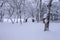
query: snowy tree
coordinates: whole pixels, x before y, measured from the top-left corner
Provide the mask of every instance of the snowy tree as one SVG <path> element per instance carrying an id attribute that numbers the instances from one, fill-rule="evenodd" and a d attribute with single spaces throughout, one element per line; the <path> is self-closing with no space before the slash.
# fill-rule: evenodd
<path id="1" fill-rule="evenodd" d="M 60 12 L 60 2 L 54 2 L 51 7 L 51 17 L 52 15 L 51 19 L 54 23 L 54 21 L 59 21 L 60 19 L 60 15 L 59 17 L 60 13 L 59 10 Z"/>
<path id="2" fill-rule="evenodd" d="M 17 13 L 16 12 L 17 16 L 17 24 L 18 22 L 18 17 L 20 19 L 20 23 L 22 23 L 21 18 L 21 7 L 23 0 L 13 0 L 14 3 L 16 7 Z"/>
<path id="3" fill-rule="evenodd" d="M 4 16 L 2 8 L 3 4 L 3 1 L 0 1 L 0 22 L 4 21 L 3 20 L 3 16 Z"/>
<path id="4" fill-rule="evenodd" d="M 42 22 L 44 14 L 47 14 L 48 13 L 48 9 L 46 4 L 44 2 L 42 5 L 40 17 L 40 18 Z"/>
<path id="5" fill-rule="evenodd" d="M 49 0 L 49 2 L 47 6 L 49 11 L 48 12 L 46 19 L 47 18 L 45 22 L 45 26 L 44 31 L 48 31 L 49 30 L 49 26 L 50 18 L 50 12 L 52 4 L 52 0 Z"/>
<path id="6" fill-rule="evenodd" d="M 36 15 L 36 21 L 39 22 L 40 22 L 40 16 L 41 12 L 42 0 L 37 0 L 36 3 L 37 4 L 36 9 L 37 14 Z"/>
<path id="7" fill-rule="evenodd" d="M 10 19 L 12 23 L 14 23 L 12 19 L 13 14 L 14 10 L 14 8 L 7 0 L 4 4 L 3 8 L 5 16 L 7 15 L 8 21 Z"/>

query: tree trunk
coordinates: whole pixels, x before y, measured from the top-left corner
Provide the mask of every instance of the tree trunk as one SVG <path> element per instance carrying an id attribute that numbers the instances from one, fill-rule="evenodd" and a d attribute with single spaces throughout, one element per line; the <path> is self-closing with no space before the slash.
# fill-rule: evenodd
<path id="1" fill-rule="evenodd" d="M 29 19 L 24 19 L 24 23 L 26 23 L 28 20 Z"/>
<path id="2" fill-rule="evenodd" d="M 52 2 L 52 0 L 50 0 L 48 5 L 47 6 L 49 11 L 48 12 L 47 19 L 47 23 L 45 23 L 45 27 L 44 31 L 49 31 L 49 27 L 50 17 L 50 13 Z"/>
<path id="3" fill-rule="evenodd" d="M 34 18 L 33 20 L 32 18 L 32 22 L 35 22 Z"/>
<path id="4" fill-rule="evenodd" d="M 39 15 L 37 13 L 36 17 L 36 21 L 39 22 Z"/>
<path id="5" fill-rule="evenodd" d="M 20 22 L 22 25 L 21 14 L 20 16 Z"/>
<path id="6" fill-rule="evenodd" d="M 0 16 L 0 22 L 3 22 L 3 17 L 4 15 L 1 11 Z"/>

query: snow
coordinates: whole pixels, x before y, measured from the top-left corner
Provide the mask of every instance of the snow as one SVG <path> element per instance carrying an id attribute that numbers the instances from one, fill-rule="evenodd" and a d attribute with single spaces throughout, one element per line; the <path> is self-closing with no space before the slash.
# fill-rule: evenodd
<path id="1" fill-rule="evenodd" d="M 42 23 L 35 23 L 37 22 L 33 23 L 32 22 L 30 23 L 17 24 L 15 23 L 16 24 L 6 23 L 0 23 L 0 40 L 60 40 L 60 26 L 59 28 L 60 24 L 60 23 L 50 23 L 50 30 L 45 32 L 43 31 L 44 27 L 44 24 Z"/>
<path id="2" fill-rule="evenodd" d="M 10 19 L 6 18 L 5 19 L 4 17 L 3 22 L 7 23 L 11 23 L 11 20 Z M 19 23 L 20 21 L 19 17 L 18 19 L 17 19 L 12 18 L 12 21 L 15 22 L 16 24 L 17 20 L 18 20 Z M 21 19 L 23 23 L 24 20 L 25 19 Z M 16 21 L 14 21 L 14 20 L 15 20 Z"/>

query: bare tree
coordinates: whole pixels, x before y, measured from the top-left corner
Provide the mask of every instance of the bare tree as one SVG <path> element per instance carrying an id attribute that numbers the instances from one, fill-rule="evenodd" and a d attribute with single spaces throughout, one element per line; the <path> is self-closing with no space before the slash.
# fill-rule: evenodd
<path id="1" fill-rule="evenodd" d="M 8 19 L 9 21 L 9 18 L 14 25 L 14 20 L 13 22 L 12 18 L 14 10 L 14 8 L 11 4 L 11 2 L 10 4 L 8 0 L 7 2 L 6 0 L 5 5 L 8 5 L 6 9 L 7 9 L 8 13 Z M 8 6 L 9 6 L 9 7 L 8 8 Z"/>
<path id="2" fill-rule="evenodd" d="M 27 6 L 26 1 L 27 0 L 23 0 L 23 5 L 22 3 L 23 7 L 22 9 L 24 14 L 23 13 L 24 17 L 24 23 L 26 23 L 28 19 L 27 17 L 26 19 L 26 11 L 25 13 L 26 9 L 26 4 Z"/>
<path id="3" fill-rule="evenodd" d="M 37 12 L 36 17 L 36 21 L 39 22 L 40 22 L 41 18 L 40 19 L 41 13 L 42 6 L 41 8 L 42 4 L 42 0 L 38 0 L 36 1 L 37 3 L 36 10 Z"/>
<path id="4" fill-rule="evenodd" d="M 29 2 L 30 3 L 26 2 L 26 4 L 24 4 L 24 9 L 23 10 L 24 10 L 24 20 L 26 23 L 29 17 L 32 17 L 32 20 L 34 21 L 34 7 L 32 6 L 34 5 L 33 2 Z M 32 5 L 33 4 L 33 5 Z"/>
<path id="5" fill-rule="evenodd" d="M 48 12 L 46 20 L 48 22 L 45 22 L 45 26 L 44 31 L 48 31 L 49 30 L 49 26 L 50 18 L 50 12 L 52 4 L 52 1 L 54 0 L 49 0 L 49 2 L 47 6 L 48 8 Z"/>
<path id="6" fill-rule="evenodd" d="M 17 13 L 17 24 L 18 22 L 18 18 L 20 18 L 20 23 L 22 23 L 21 18 L 21 14 L 22 10 L 21 12 L 21 7 L 23 0 L 13 0 L 14 4 L 16 5 Z"/>
<path id="7" fill-rule="evenodd" d="M 42 0 L 40 0 L 40 7 L 39 5 L 40 9 L 39 17 L 39 21 L 42 20 L 40 19 L 41 15 L 42 11 L 41 13 L 42 7 Z"/>
<path id="8" fill-rule="evenodd" d="M 34 19 L 34 9 L 32 7 L 31 10 L 32 22 L 36 21 Z"/>
<path id="9" fill-rule="evenodd" d="M 11 8 L 7 11 L 9 11 L 9 17 L 8 20 L 9 18 L 14 25 L 14 22 L 11 17 L 13 16 L 13 14 L 14 10 Z"/>
<path id="10" fill-rule="evenodd" d="M 42 6 L 42 0 L 35 0 L 37 5 L 36 4 L 36 9 L 37 13 L 36 16 L 36 21 L 39 22 L 40 22 L 41 19 L 40 18 L 41 14 L 40 16 L 41 12 Z"/>

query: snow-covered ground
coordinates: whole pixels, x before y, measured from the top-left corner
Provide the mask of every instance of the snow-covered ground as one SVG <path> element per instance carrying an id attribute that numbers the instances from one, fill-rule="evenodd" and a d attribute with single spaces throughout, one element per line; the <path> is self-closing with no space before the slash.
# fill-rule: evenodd
<path id="1" fill-rule="evenodd" d="M 6 23 L 7 22 L 11 23 L 11 20 L 7 18 L 4 18 L 3 21 L 4 22 Z M 17 21 L 17 19 L 12 19 L 13 22 L 15 22 Z M 23 23 L 24 20 L 25 19 L 21 19 Z M 18 23 L 19 21 L 20 23 L 20 19 L 18 19 Z M 15 20 L 16 21 L 14 21 L 14 20 Z"/>
<path id="2" fill-rule="evenodd" d="M 0 40 L 60 40 L 60 23 L 50 23 L 50 31 L 46 31 L 46 32 L 43 31 L 44 27 L 44 24 L 42 23 L 35 23 L 37 22 L 33 23 L 32 22 L 30 23 L 25 23 L 21 24 L 17 23 L 19 24 L 14 23 L 16 24 L 6 23 L 0 23 Z"/>

